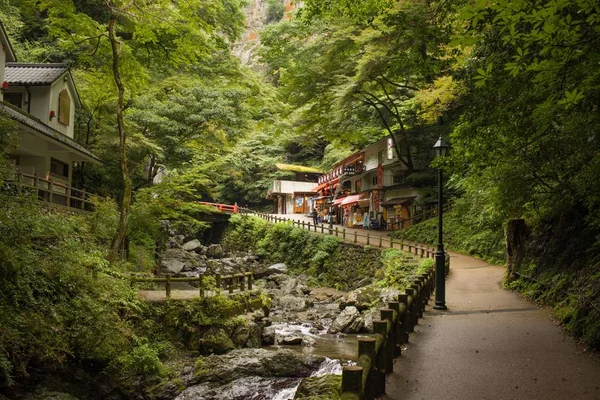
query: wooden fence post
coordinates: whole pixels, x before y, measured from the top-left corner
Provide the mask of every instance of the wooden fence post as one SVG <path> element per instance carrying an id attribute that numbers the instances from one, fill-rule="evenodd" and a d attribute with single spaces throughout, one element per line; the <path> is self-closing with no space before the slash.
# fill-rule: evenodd
<path id="1" fill-rule="evenodd" d="M 368 358 L 370 361 L 370 369 L 368 372 L 367 378 L 366 385 L 364 385 L 365 397 L 368 398 L 373 398 L 374 396 L 375 388 L 371 380 L 373 376 L 372 372 L 375 366 L 376 358 L 376 338 L 359 338 L 358 345 L 358 354 L 359 358 Z"/>
<path id="2" fill-rule="evenodd" d="M 366 245 L 370 245 L 370 233 L 367 233 L 367 238 L 366 236 L 367 240 Z"/>
<path id="3" fill-rule="evenodd" d="M 245 277 L 243 273 L 242 276 L 237 279 L 239 279 L 240 291 L 245 291 L 245 280 L 244 282 Z"/>
<path id="4" fill-rule="evenodd" d="M 249 273 L 248 278 L 248 290 L 252 291 L 253 279 L 253 273 Z"/>
<path id="5" fill-rule="evenodd" d="M 342 393 L 347 392 L 355 394 L 361 399 L 363 394 L 362 386 L 363 368 L 359 366 L 344 366 L 342 373 Z"/>
<path id="6" fill-rule="evenodd" d="M 379 239 L 379 248 L 382 248 L 382 236 L 380 236 Z"/>
<path id="7" fill-rule="evenodd" d="M 216 286 L 217 294 L 220 294 L 221 292 L 222 282 L 220 273 L 215 276 L 216 280 Z"/>
<path id="8" fill-rule="evenodd" d="M 344 227 L 342 233 L 343 231 L 343 238 L 345 241 L 346 237 L 346 230 Z"/>
<path id="9" fill-rule="evenodd" d="M 354 243 L 357 243 L 357 231 L 354 231 Z"/>
<path id="10" fill-rule="evenodd" d="M 401 355 L 401 338 L 400 327 L 401 323 L 400 318 L 400 303 L 397 301 L 391 301 L 388 303 L 388 307 L 396 312 L 396 319 L 393 323 L 392 330 L 394 334 L 394 356 L 396 357 Z"/>
<path id="11" fill-rule="evenodd" d="M 234 276 L 230 276 L 227 281 L 228 281 L 228 290 L 230 294 L 234 292 L 233 277 Z"/>
<path id="12" fill-rule="evenodd" d="M 171 296 L 171 276 L 170 274 L 166 276 L 165 291 L 166 289 L 166 297 L 168 300 Z"/>
<path id="13" fill-rule="evenodd" d="M 335 230 L 335 236 L 338 237 L 338 232 L 339 234 L 338 229 L 338 228 L 336 225 Z"/>
<path id="14" fill-rule="evenodd" d="M 199 295 L 200 297 L 204 297 L 204 291 L 203 276 L 201 273 L 199 276 Z"/>
<path id="15" fill-rule="evenodd" d="M 394 318 L 394 309 L 381 309 L 380 312 L 381 319 L 389 322 L 390 328 L 390 332 L 386 342 L 384 343 L 386 356 L 386 372 L 392 372 L 393 370 L 394 346 L 395 339 L 393 330 Z"/>
<path id="16" fill-rule="evenodd" d="M 405 304 L 405 311 L 402 317 L 401 326 L 401 339 L 402 343 L 408 343 L 410 328 L 410 324 L 411 318 L 410 314 L 408 294 L 407 293 L 398 295 L 398 302 Z"/>
<path id="17" fill-rule="evenodd" d="M 376 368 L 372 370 L 373 377 L 372 381 L 375 387 L 374 394 L 377 398 L 385 393 L 385 372 L 392 372 L 386 370 L 387 356 L 385 346 L 385 342 L 387 339 L 388 322 L 384 320 L 373 321 L 373 333 L 382 335 L 384 341 L 379 353 L 377 355 L 375 364 Z"/>

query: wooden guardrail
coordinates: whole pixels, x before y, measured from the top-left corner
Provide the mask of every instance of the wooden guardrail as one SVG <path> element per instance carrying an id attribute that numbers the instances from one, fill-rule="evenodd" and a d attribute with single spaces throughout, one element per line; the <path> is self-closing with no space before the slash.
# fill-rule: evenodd
<path id="1" fill-rule="evenodd" d="M 401 354 L 401 345 L 408 342 L 409 335 L 418 323 L 435 288 L 435 272 L 433 268 L 427 272 L 412 279 L 410 288 L 406 289 L 404 294 L 399 295 L 397 301 L 388 302 L 388 308 L 380 309 L 380 320 L 373 322 L 374 335 L 372 337 L 360 338 L 358 344 L 358 358 L 355 366 L 344 366 L 342 374 L 342 400 L 356 400 L 371 399 L 384 395 L 386 382 L 385 374 L 393 372 L 393 359 Z"/>
<path id="2" fill-rule="evenodd" d="M 6 181 L 15 185 L 18 193 L 22 193 L 24 189 L 32 189 L 37 191 L 38 200 L 57 206 L 65 207 L 82 211 L 93 211 L 94 207 L 91 199 L 96 196 L 84 190 L 74 188 L 67 184 L 59 181 L 54 181 L 50 178 L 47 179 L 39 177 L 36 175 L 25 174 L 18 170 L 15 173 L 15 179 Z"/>
<path id="3" fill-rule="evenodd" d="M 245 273 L 240 273 L 228 275 L 211 274 L 201 275 L 197 277 L 190 277 L 174 278 L 169 275 L 163 278 L 143 278 L 131 277 L 131 285 L 140 282 L 165 283 L 165 290 L 167 299 L 171 297 L 171 285 L 175 282 L 199 282 L 198 292 L 200 297 L 205 297 L 207 293 L 208 287 L 205 285 L 207 276 L 211 276 L 215 278 L 217 293 L 224 289 L 228 290 L 229 293 L 233 293 L 236 288 L 240 288 L 240 291 L 252 290 L 253 286 L 253 272 L 243 272 Z"/>
<path id="4" fill-rule="evenodd" d="M 251 214 L 272 223 L 290 223 L 295 227 L 318 233 L 333 235 L 346 241 L 354 243 L 358 243 L 358 238 L 362 238 L 366 239 L 366 244 L 376 247 L 383 248 L 397 248 L 415 255 L 421 258 L 434 258 L 436 251 L 435 247 L 405 241 L 399 240 L 389 237 L 384 237 L 379 235 L 373 236 L 368 230 L 363 233 L 359 233 L 355 229 L 353 233 L 347 232 L 346 228 L 341 229 L 337 227 L 331 228 L 325 224 L 319 224 L 315 225 L 304 221 L 297 221 L 279 217 L 274 215 L 258 213 Z"/>

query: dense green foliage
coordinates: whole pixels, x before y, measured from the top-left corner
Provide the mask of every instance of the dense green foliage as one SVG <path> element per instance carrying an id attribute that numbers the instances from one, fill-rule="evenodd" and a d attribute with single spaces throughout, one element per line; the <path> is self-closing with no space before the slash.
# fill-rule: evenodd
<path id="1" fill-rule="evenodd" d="M 446 249 L 472 255 L 483 259 L 493 264 L 502 265 L 506 263 L 504 232 L 501 225 L 473 224 L 473 218 L 465 209 L 464 203 L 455 205 L 454 209 L 444 215 L 444 234 L 443 238 Z M 435 246 L 438 241 L 438 218 L 433 218 L 415 225 L 408 229 L 396 232 L 392 235 L 397 238 L 420 243 L 425 243 Z"/>
<path id="2" fill-rule="evenodd" d="M 289 266 L 293 273 L 299 274 L 303 273 L 315 278 L 316 282 L 321 285 L 334 287 L 344 290 L 358 287 L 361 280 L 373 277 L 376 271 L 382 268 L 380 249 L 359 246 L 345 243 L 332 236 L 316 234 L 297 228 L 292 227 L 291 223 L 283 223 L 271 224 L 259 218 L 238 215 L 234 215 L 230 220 L 230 225 L 223 240 L 223 245 L 230 250 L 252 250 L 266 262 L 278 263 L 283 262 Z"/>
<path id="3" fill-rule="evenodd" d="M 316 284 L 335 287 L 342 290 L 348 290 L 369 284 L 377 279 L 380 286 L 404 289 L 408 283 L 408 276 L 424 272 L 432 265 L 431 260 L 415 261 L 413 257 L 401 250 L 391 249 L 382 250 L 368 246 L 364 247 L 344 242 L 333 236 L 312 233 L 299 228 L 295 228 L 289 223 L 271 224 L 259 218 L 236 215 L 231 218 L 229 227 L 223 241 L 224 246 L 231 250 L 245 250 L 250 249 L 262 258 L 264 262 L 273 263 L 285 262 L 294 274 L 306 274 L 314 278 Z"/>
<path id="4" fill-rule="evenodd" d="M 106 260 L 108 248 L 118 217 L 115 205 L 99 203 L 95 213 L 84 215 L 64 215 L 37 205 L 32 197 L 26 195 L 18 197 L 11 193 L 2 193 L 0 219 L 0 340 L 0 391 L 11 391 L 10 386 L 26 390 L 27 377 L 38 380 L 40 375 L 63 374 L 66 380 L 90 380 L 79 389 L 99 390 L 94 385 L 102 371 L 112 378 L 106 385 L 122 392 L 145 390 L 171 372 L 162 362 L 182 350 L 208 351 L 208 345 L 200 340 L 202 333 L 211 328 L 220 327 L 230 329 L 240 323 L 230 312 L 238 306 L 236 301 L 217 297 L 184 302 L 171 301 L 151 306 L 140 299 L 126 277 L 135 266 L 126 262 L 109 266 Z M 81 393 L 82 398 L 103 397 L 101 390 L 98 394 Z M 132 240 L 143 236 L 134 230 Z M 195 334 L 196 342 L 190 339 Z"/>

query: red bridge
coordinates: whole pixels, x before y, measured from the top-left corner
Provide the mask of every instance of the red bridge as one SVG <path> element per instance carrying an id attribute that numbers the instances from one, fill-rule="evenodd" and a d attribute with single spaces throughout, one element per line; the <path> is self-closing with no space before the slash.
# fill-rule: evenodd
<path id="1" fill-rule="evenodd" d="M 198 202 L 198 204 L 215 207 L 216 208 L 221 212 L 231 213 L 236 214 L 240 212 L 240 208 L 238 207 L 237 203 L 233 205 L 205 202 Z"/>

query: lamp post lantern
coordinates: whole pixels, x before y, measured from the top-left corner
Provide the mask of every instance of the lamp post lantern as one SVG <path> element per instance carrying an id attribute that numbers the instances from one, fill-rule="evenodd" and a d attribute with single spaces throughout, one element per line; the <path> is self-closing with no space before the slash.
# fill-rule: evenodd
<path id="1" fill-rule="evenodd" d="M 441 166 L 438 170 L 438 215 L 439 219 L 438 226 L 438 243 L 437 250 L 435 254 L 436 266 L 436 292 L 434 309 L 443 310 L 447 310 L 445 302 L 445 254 L 443 242 L 443 179 L 443 174 Z M 437 157 L 442 157 L 446 155 L 448 151 L 448 146 L 440 135 L 433 148 Z"/>

